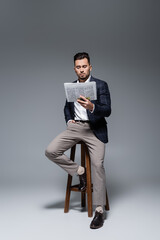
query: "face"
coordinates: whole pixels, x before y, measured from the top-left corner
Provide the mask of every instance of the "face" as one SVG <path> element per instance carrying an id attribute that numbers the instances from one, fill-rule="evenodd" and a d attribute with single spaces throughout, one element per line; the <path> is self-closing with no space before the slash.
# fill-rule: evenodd
<path id="1" fill-rule="evenodd" d="M 88 78 L 90 74 L 91 69 L 92 71 L 92 67 L 89 63 L 87 58 L 83 58 L 85 59 L 76 60 L 75 63 L 74 69 L 76 74 L 77 74 L 78 78 L 80 82 L 85 82 Z"/>

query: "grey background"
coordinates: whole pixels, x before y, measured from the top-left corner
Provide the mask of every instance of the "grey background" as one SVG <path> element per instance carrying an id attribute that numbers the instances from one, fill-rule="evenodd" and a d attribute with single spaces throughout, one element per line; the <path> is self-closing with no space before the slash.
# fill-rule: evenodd
<path id="1" fill-rule="evenodd" d="M 159 155 L 160 129 L 159 125 L 160 119 L 159 97 L 160 83 L 160 40 L 159 23 L 160 19 L 159 12 L 160 2 L 155 0 L 111 0 L 105 1 L 85 0 L 51 1 L 36 1 L 0 0 L 0 112 L 1 116 L 0 133 L 1 158 L 0 163 L 0 181 L 2 187 L 29 184 L 33 185 L 45 183 L 59 188 L 64 192 L 67 175 L 59 168 L 48 160 L 44 154 L 45 149 L 51 140 L 58 134 L 66 128 L 63 113 L 63 108 L 65 100 L 63 83 L 75 80 L 76 76 L 73 69 L 73 55 L 79 51 L 87 51 L 90 55 L 93 68 L 92 75 L 103 80 L 107 81 L 111 93 L 112 105 L 112 115 L 108 118 L 109 140 L 106 149 L 105 163 L 108 187 L 111 199 L 111 204 L 128 189 L 132 189 L 147 184 L 149 188 L 160 182 L 160 166 Z"/>
<path id="2" fill-rule="evenodd" d="M 76 77 L 73 68 L 73 55 L 79 51 L 86 51 L 90 54 L 93 67 L 92 75 L 108 82 L 111 94 L 112 104 L 112 115 L 108 120 L 109 134 L 108 155 L 109 173 L 111 170 L 114 179 L 115 173 L 132 178 L 159 177 L 159 147 L 160 137 L 159 118 L 160 114 L 159 101 L 160 74 L 159 69 L 159 47 L 160 38 L 159 29 L 159 1 L 98 1 L 51 1 L 8 1 L 1 1 L 1 17 L 0 21 L 1 31 L 1 68 L 0 73 L 1 85 L 0 90 L 1 118 L 1 179 L 5 181 L 20 179 L 31 180 L 50 179 L 55 171 L 62 175 L 63 173 L 50 164 L 44 157 L 44 151 L 49 142 L 60 132 L 66 128 L 63 116 L 63 107 L 65 99 L 63 83 L 73 81 Z"/>

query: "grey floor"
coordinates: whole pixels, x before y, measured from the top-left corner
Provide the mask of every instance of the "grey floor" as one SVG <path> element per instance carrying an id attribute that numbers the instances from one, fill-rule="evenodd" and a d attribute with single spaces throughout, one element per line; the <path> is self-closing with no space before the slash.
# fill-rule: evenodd
<path id="1" fill-rule="evenodd" d="M 57 238 L 60 239 L 85 239 L 88 237 L 93 240 L 102 237 L 109 240 L 130 239 L 128 240 L 143 239 L 147 240 L 151 239 L 158 240 L 160 239 L 160 188 L 158 182 L 149 180 L 140 182 L 135 180 L 134 182 L 129 183 L 125 181 L 109 183 L 108 190 L 111 210 L 107 213 L 103 228 L 96 230 L 91 230 L 89 227 L 92 218 L 88 218 L 86 209 L 81 209 L 80 204 L 80 193 L 76 193 L 72 192 L 69 213 L 65 214 L 64 210 L 65 186 L 58 190 L 54 184 L 43 183 L 35 184 L 15 183 L 5 184 L 1 185 L 0 209 L 0 239 L 7 240 L 25 240 L 32 239 L 41 240 L 43 239 L 48 240 Z"/>

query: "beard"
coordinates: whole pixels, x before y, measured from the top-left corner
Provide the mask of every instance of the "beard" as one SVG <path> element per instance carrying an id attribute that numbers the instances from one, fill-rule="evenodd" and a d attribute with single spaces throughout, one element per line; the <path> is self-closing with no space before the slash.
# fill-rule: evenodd
<path id="1" fill-rule="evenodd" d="M 84 73 L 85 74 L 79 74 L 78 76 L 79 80 L 84 81 L 86 81 L 88 79 L 89 75 L 88 75 Z"/>

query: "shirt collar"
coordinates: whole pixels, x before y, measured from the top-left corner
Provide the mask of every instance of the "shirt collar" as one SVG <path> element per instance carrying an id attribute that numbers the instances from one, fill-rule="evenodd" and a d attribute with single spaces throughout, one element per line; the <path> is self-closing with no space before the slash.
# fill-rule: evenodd
<path id="1" fill-rule="evenodd" d="M 89 82 L 91 78 L 91 74 L 86 81 L 83 83 Z M 78 79 L 77 82 L 78 83 L 80 83 Z"/>

